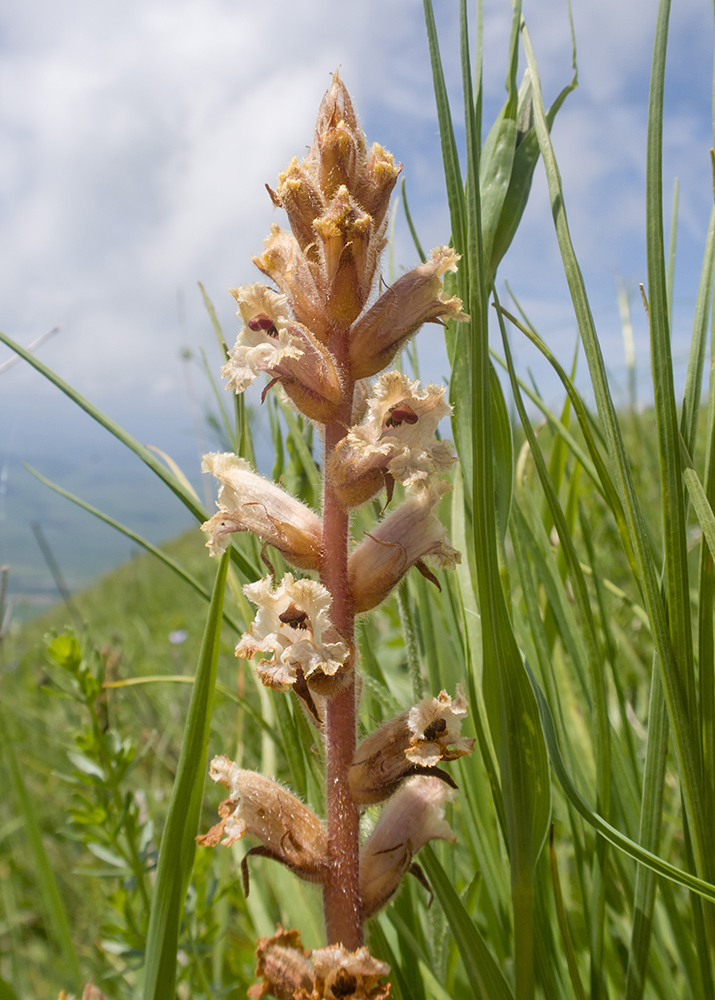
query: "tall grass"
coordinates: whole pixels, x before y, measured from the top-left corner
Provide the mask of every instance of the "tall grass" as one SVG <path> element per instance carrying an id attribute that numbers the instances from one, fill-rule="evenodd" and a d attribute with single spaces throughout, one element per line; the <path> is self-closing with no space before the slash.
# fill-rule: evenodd
<path id="1" fill-rule="evenodd" d="M 460 0 L 460 52 L 467 147 L 459 154 L 431 1 L 424 1 L 453 243 L 463 259 L 454 286 L 472 320 L 447 329 L 454 436 L 459 456 L 450 513 L 452 541 L 464 557 L 456 573 L 440 574 L 441 592 L 415 573 L 379 611 L 360 620 L 358 634 L 363 689 L 361 723 L 367 730 L 430 691 L 467 686 L 478 752 L 455 767 L 460 791 L 450 818 L 458 849 L 426 848 L 421 857 L 436 902 L 415 880 L 367 928 L 371 952 L 391 964 L 392 995 L 400 1000 L 580 998 L 714 997 L 715 873 L 710 837 L 715 819 L 715 646 L 713 620 L 715 382 L 710 378 L 707 410 L 701 408 L 715 265 L 715 211 L 708 229 L 683 398 L 676 396 L 670 342 L 667 247 L 663 227 L 662 130 L 669 1 L 660 0 L 655 27 L 647 149 L 647 287 L 654 407 L 643 414 L 616 408 L 569 223 L 550 127 L 577 79 L 575 74 L 549 110 L 543 104 L 538 69 L 519 1 L 513 8 L 505 104 L 482 142 L 481 9 L 473 45 L 465 0 Z M 4 888 L 0 995 L 22 997 L 93 975 L 110 997 L 243 997 L 251 981 L 255 938 L 273 933 L 276 922 L 300 928 L 308 945 L 321 945 L 320 906 L 316 893 L 267 860 L 255 860 L 249 897 L 237 885 L 236 859 L 193 852 L 206 751 L 232 743 L 243 766 L 277 774 L 318 813 L 324 807 L 316 738 L 295 704 L 264 689 L 229 655 L 233 637 L 220 640 L 224 576 L 239 604 L 234 628 L 245 628 L 248 613 L 238 585 L 260 576 L 258 548 L 250 540 L 231 547 L 231 566 L 222 563 L 212 594 L 174 559 L 163 560 L 180 588 L 190 584 L 195 602 L 211 601 L 188 712 L 178 671 L 146 666 L 144 681 L 126 663 L 108 688 L 101 622 L 89 622 L 81 651 L 69 659 L 50 646 L 53 687 L 67 702 L 41 704 L 14 673 L 4 677 L 5 712 L 14 716 L 14 741 L 3 739 L 3 760 L 14 801 L 0 828 Z M 536 168 L 545 170 L 555 232 L 588 370 L 596 411 L 516 305 L 500 302 L 495 292 L 498 267 L 518 228 Z M 313 432 L 301 419 L 270 402 L 277 459 L 285 484 L 309 503 L 317 503 Z M 26 351 L 0 336 L 146 462 L 201 521 L 205 513 L 180 479 Z M 521 380 L 513 361 L 511 342 L 523 336 L 540 351 L 564 387 L 564 405 L 554 410 Z M 238 453 L 252 457 L 249 425 L 241 404 L 219 416 Z M 114 826 L 112 844 L 101 841 L 99 810 L 111 771 L 126 812 L 102 805 Z M 74 738 L 75 744 L 65 793 L 43 761 Z M 110 691 L 111 723 L 97 731 L 82 718 L 94 719 Z M 132 768 L 119 768 L 122 740 L 132 738 L 138 752 Z M 143 879 L 152 891 L 149 910 L 138 904 Z M 546 422 L 535 428 L 526 400 L 541 410 Z M 85 869 L 83 876 L 51 872 L 69 863 Z M 37 976 L 17 957 L 37 955 Z M 83 933 L 71 941 L 75 910 Z M 642 441 L 657 441 L 652 463 Z M 87 866 L 87 848 L 105 867 Z M 131 812 L 140 792 L 145 811 Z M 59 817 L 65 840 L 51 829 Z M 73 826 L 60 818 L 72 806 Z"/>

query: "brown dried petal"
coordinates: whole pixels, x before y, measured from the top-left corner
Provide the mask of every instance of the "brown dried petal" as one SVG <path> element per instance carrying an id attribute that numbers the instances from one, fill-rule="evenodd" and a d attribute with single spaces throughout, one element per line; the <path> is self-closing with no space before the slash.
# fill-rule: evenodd
<path id="1" fill-rule="evenodd" d="M 256 949 L 257 965 L 255 971 L 256 976 L 262 977 L 262 982 L 251 986 L 247 992 L 249 1000 L 259 1000 L 268 995 L 278 1000 L 293 1000 L 298 990 L 312 990 L 314 982 L 313 972 L 308 959 L 308 954 L 302 946 L 300 934 L 297 930 L 283 930 L 279 924 L 277 930 L 272 937 L 259 939 Z"/>

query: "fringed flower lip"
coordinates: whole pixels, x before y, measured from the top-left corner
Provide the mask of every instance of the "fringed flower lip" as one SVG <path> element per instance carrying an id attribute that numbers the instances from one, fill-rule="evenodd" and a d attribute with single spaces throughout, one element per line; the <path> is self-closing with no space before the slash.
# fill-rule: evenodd
<path id="1" fill-rule="evenodd" d="M 242 863 L 245 895 L 249 892 L 247 861 L 248 856 L 269 857 L 282 863 L 302 879 L 314 882 L 323 882 L 329 869 L 327 859 L 327 835 L 323 825 L 315 814 L 297 798 L 276 782 L 256 772 L 242 769 L 225 755 L 213 757 L 210 767 L 210 777 L 230 790 L 230 796 L 219 805 L 220 822 L 205 834 L 195 838 L 203 846 L 231 846 L 247 834 L 260 840 L 261 846 L 250 849 Z"/>
<path id="2" fill-rule="evenodd" d="M 361 806 L 371 805 L 389 798 L 409 778 L 416 775 L 433 775 L 451 787 L 456 787 L 452 778 L 436 766 L 442 763 L 450 762 L 472 752 L 475 739 L 461 736 L 461 727 L 468 710 L 468 705 L 461 685 L 457 685 L 455 700 L 443 691 L 436 697 L 424 699 L 410 709 L 389 720 L 364 739 L 357 748 L 349 774 L 350 789 L 354 801 Z"/>
<path id="3" fill-rule="evenodd" d="M 445 387 L 429 385 L 422 389 L 420 383 L 397 371 L 390 371 L 380 376 L 375 382 L 365 405 L 365 414 L 360 424 L 353 427 L 332 454 L 328 473 L 332 487 L 346 507 L 356 506 L 371 498 L 383 485 L 387 486 L 389 501 L 395 480 L 408 488 L 426 485 L 433 477 L 449 470 L 456 459 L 451 441 L 436 439 L 436 430 L 441 420 L 451 414 L 451 408 L 445 399 Z"/>
<path id="4" fill-rule="evenodd" d="M 202 471 L 210 473 L 221 483 L 218 495 L 218 512 L 201 526 L 209 537 L 207 544 L 212 556 L 220 554 L 229 546 L 231 533 L 248 531 L 280 551 L 286 560 L 294 566 L 307 570 L 320 570 L 321 560 L 322 523 L 313 511 L 275 484 L 254 471 L 247 461 L 233 454 L 216 452 L 203 456 Z"/>
<path id="5" fill-rule="evenodd" d="M 303 414 L 322 423 L 330 420 L 341 398 L 340 381 L 331 355 L 306 326 L 294 320 L 288 311 L 286 297 L 258 283 L 230 290 L 238 304 L 244 323 L 221 374 L 228 379 L 227 388 L 239 393 L 244 391 L 259 373 L 266 373 L 272 378 L 263 394 L 274 384 L 278 383 Z"/>
<path id="6" fill-rule="evenodd" d="M 255 620 L 236 648 L 236 656 L 252 658 L 259 653 L 271 653 L 270 658 L 257 661 L 256 670 L 263 683 L 280 691 L 285 691 L 304 680 L 319 690 L 341 682 L 341 675 L 350 670 L 351 653 L 348 644 L 342 640 L 330 620 L 329 613 L 332 599 L 329 591 L 317 581 L 295 578 L 287 572 L 275 590 L 270 577 L 245 586 L 244 593 L 258 608 Z"/>

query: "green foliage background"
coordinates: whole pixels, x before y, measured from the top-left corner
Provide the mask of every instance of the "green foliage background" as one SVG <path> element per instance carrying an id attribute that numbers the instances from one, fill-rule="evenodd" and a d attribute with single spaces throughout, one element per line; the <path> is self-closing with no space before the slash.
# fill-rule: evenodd
<path id="1" fill-rule="evenodd" d="M 663 229 L 661 135 L 669 2 L 661 0 L 656 23 L 647 155 L 648 310 L 655 381 L 652 411 L 616 410 L 570 231 L 549 129 L 577 74 L 547 111 L 519 2 L 514 8 L 504 109 L 488 131 L 481 122 L 481 10 L 475 47 L 468 36 L 466 4 L 460 4 L 466 157 L 458 154 L 431 4 L 424 1 L 454 243 L 463 258 L 454 285 L 472 319 L 446 332 L 452 368 L 453 433 L 461 460 L 443 513 L 464 560 L 455 572 L 440 574 L 441 592 L 416 573 L 360 629 L 363 725 L 371 727 L 425 695 L 466 684 L 478 751 L 454 770 L 461 790 L 449 815 L 459 845 L 426 848 L 420 856 L 436 898 L 410 882 L 368 928 L 371 950 L 390 963 L 396 998 L 677 998 L 714 996 L 715 874 L 709 841 L 715 815 L 715 655 L 713 605 L 715 389 L 702 408 L 712 296 L 715 223 L 708 228 L 684 397 L 675 397 L 668 319 L 673 267 Z M 322 944 L 318 894 L 266 859 L 253 862 L 250 895 L 244 899 L 233 851 L 192 850 L 194 833 L 210 825 L 218 797 L 203 787 L 207 755 L 226 752 L 245 766 L 281 778 L 319 813 L 322 809 L 321 746 L 293 701 L 263 689 L 231 649 L 250 617 L 239 584 L 262 575 L 256 545 L 243 537 L 220 566 L 210 565 L 197 533 L 125 567 L 76 600 L 86 626 L 73 639 L 61 609 L 5 644 L 2 709 L 4 788 L 0 822 L 1 996 L 36 997 L 94 980 L 111 997 L 243 997 L 252 980 L 254 940 L 282 925 L 300 928 L 309 947 Z M 555 229 L 595 402 L 594 411 L 515 302 L 500 304 L 493 295 L 498 266 L 518 226 L 536 167 L 546 170 Z M 319 506 L 318 441 L 303 422 L 271 402 L 277 476 L 308 503 Z M 538 348 L 562 381 L 563 405 L 555 411 L 518 377 L 509 344 L 522 335 Z M 200 520 L 204 513 L 186 483 L 30 356 L 26 357 L 145 461 Z M 219 418 L 236 452 L 251 458 L 250 424 L 241 401 Z M 501 335 L 501 346 L 490 352 L 489 325 Z M 187 641 L 172 646 L 168 633 L 183 629 Z"/>

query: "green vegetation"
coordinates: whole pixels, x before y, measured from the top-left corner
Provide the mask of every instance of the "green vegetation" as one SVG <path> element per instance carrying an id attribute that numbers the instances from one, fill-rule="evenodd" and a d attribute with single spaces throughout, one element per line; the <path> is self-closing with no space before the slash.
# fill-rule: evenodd
<path id="1" fill-rule="evenodd" d="M 429 694 L 465 685 L 478 749 L 453 767 L 459 791 L 448 814 L 458 845 L 427 847 L 419 856 L 435 897 L 409 878 L 389 906 L 367 925 L 371 953 L 391 964 L 392 995 L 399 1000 L 685 998 L 715 996 L 715 863 L 710 845 L 715 814 L 715 656 L 713 558 L 715 550 L 715 381 L 701 407 L 714 274 L 715 212 L 708 231 L 684 395 L 675 398 L 668 326 L 668 264 L 663 224 L 660 135 L 669 3 L 660 3 L 652 76 L 647 171 L 649 320 L 656 381 L 652 413 L 616 410 L 570 234 L 549 128 L 574 79 L 547 113 L 518 2 L 510 41 L 506 104 L 482 148 L 480 72 L 472 73 L 465 4 L 461 8 L 467 154 L 462 176 L 430 3 L 425 2 L 455 248 L 463 255 L 453 290 L 464 301 L 472 323 L 449 325 L 453 430 L 460 460 L 444 513 L 463 562 L 433 582 L 412 571 L 378 612 L 360 618 L 361 725 L 367 730 Z M 90 974 L 109 997 L 243 998 L 253 977 L 255 939 L 273 934 L 277 923 L 300 930 L 308 948 L 323 945 L 319 893 L 266 857 L 250 858 L 250 894 L 244 897 L 238 864 L 246 849 L 193 851 L 193 833 L 214 823 L 218 791 L 205 788 L 200 822 L 196 817 L 206 748 L 280 780 L 323 816 L 322 743 L 294 699 L 263 688 L 246 662 L 232 657 L 237 633 L 225 619 L 218 635 L 225 563 L 210 562 L 197 531 L 166 549 L 206 590 L 205 598 L 154 557 L 139 557 L 76 599 L 87 628 L 70 634 L 62 608 L 5 641 L 2 702 L 3 799 L 0 816 L 0 997 L 52 996 L 63 986 L 77 991 Z M 546 169 L 555 227 L 596 405 L 592 413 L 567 372 L 512 303 L 492 305 L 497 267 L 519 223 L 537 161 Z M 272 409 L 278 472 L 293 493 L 317 507 L 314 433 L 303 420 Z M 514 372 L 509 339 L 523 336 L 535 344 L 562 380 L 564 405 L 553 411 Z M 257 543 L 241 534 L 232 549 L 224 611 L 244 630 L 251 615 L 239 585 L 263 575 Z M 74 393 L 74 398 L 146 461 L 200 519 L 204 513 L 181 481 Z M 494 375 L 487 338 L 490 315 L 497 317 L 503 340 L 498 351 L 519 425 L 510 421 L 505 389 Z M 251 454 L 245 411 L 221 417 L 238 454 Z M 516 86 L 520 45 L 529 67 L 528 86 Z M 524 408 L 528 397 L 546 421 L 536 427 Z"/>

